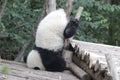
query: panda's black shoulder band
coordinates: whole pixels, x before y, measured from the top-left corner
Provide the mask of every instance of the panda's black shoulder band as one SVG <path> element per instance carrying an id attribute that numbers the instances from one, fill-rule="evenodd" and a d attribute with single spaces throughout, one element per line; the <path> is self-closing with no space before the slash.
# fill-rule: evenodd
<path id="1" fill-rule="evenodd" d="M 62 51 L 58 51 L 56 52 L 52 50 L 44 49 L 45 48 L 37 47 L 35 44 L 34 49 L 35 50 L 37 50 L 40 54 L 45 53 L 43 54 L 47 53 L 52 54 L 59 55 L 63 52 Z"/>

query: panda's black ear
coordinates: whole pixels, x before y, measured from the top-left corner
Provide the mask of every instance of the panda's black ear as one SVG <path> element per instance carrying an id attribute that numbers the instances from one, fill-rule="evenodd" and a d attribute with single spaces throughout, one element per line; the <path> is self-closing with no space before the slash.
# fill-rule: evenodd
<path id="1" fill-rule="evenodd" d="M 69 38 L 73 36 L 76 32 L 78 25 L 78 20 L 77 19 L 74 19 L 70 20 L 66 27 L 64 31 L 64 34 L 65 38 Z"/>

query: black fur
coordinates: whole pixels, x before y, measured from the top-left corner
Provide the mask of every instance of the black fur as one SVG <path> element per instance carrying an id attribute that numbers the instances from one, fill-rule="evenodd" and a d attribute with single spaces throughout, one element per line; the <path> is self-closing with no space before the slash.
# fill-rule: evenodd
<path id="1" fill-rule="evenodd" d="M 26 64 L 27 62 L 27 58 L 28 54 L 26 55 L 24 55 L 23 60 Z"/>
<path id="2" fill-rule="evenodd" d="M 61 54 L 62 53 L 62 49 L 61 51 L 54 52 L 56 51 L 45 49 L 40 47 L 36 47 L 36 44 L 34 47 L 34 50 L 36 50 L 40 53 L 44 53 L 57 54 Z"/>
<path id="3" fill-rule="evenodd" d="M 68 47 L 68 51 L 69 50 L 73 52 L 75 51 L 75 50 L 72 45 L 71 42 Z"/>
<path id="4" fill-rule="evenodd" d="M 40 68 L 38 67 L 34 67 L 35 70 L 40 70 Z"/>
<path id="5" fill-rule="evenodd" d="M 78 25 L 78 20 L 77 19 L 74 19 L 70 20 L 66 27 L 64 31 L 64 34 L 65 38 L 69 38 L 73 36 L 76 32 Z"/>
<path id="6" fill-rule="evenodd" d="M 43 64 L 45 67 L 45 68 L 47 71 L 60 72 L 64 71 L 66 68 L 66 63 L 64 59 L 63 60 L 61 53 L 62 55 L 62 51 L 55 52 L 50 50 L 45 49 L 38 47 L 34 46 L 36 47 L 34 49 L 38 51 L 42 59 Z"/>

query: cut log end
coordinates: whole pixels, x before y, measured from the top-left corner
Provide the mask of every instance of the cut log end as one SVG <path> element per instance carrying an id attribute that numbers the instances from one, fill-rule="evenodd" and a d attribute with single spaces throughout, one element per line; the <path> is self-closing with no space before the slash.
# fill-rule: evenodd
<path id="1" fill-rule="evenodd" d="M 83 7 L 79 7 L 78 10 L 77 15 L 76 13 L 75 19 L 79 20 L 83 10 Z"/>

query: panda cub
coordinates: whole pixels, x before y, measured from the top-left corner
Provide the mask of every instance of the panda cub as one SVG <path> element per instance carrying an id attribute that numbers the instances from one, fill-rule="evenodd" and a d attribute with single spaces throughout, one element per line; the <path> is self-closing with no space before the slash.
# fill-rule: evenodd
<path id="1" fill-rule="evenodd" d="M 64 46 L 64 40 L 65 38 L 69 38 L 73 36 L 76 32 L 78 25 L 78 21 L 74 19 L 69 21 L 70 22 L 68 22 L 65 11 L 63 10 L 65 9 L 59 9 L 54 11 L 53 11 L 50 13 L 39 23 L 38 28 L 36 34 L 35 42 L 35 46 L 33 50 L 29 53 L 26 59 L 27 66 L 30 68 L 32 68 L 38 70 L 44 70 L 58 72 L 65 71 L 63 70 L 67 69 L 66 67 L 66 63 L 62 56 L 62 50 Z"/>

